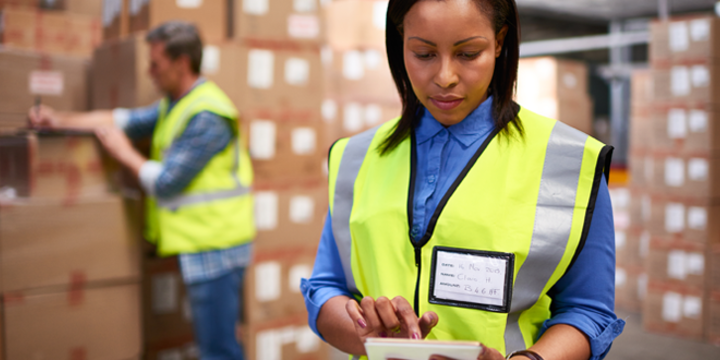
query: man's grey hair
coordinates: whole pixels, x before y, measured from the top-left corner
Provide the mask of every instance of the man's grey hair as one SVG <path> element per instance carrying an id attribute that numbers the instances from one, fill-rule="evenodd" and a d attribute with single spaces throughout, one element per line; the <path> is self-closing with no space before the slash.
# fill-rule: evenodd
<path id="1" fill-rule="evenodd" d="M 165 51 L 170 58 L 174 60 L 184 55 L 188 57 L 190 61 L 191 69 L 195 74 L 200 74 L 203 50 L 203 45 L 197 28 L 191 23 L 180 21 L 171 21 L 162 24 L 151 30 L 146 36 L 147 43 L 154 43 L 159 42 L 164 43 Z"/>

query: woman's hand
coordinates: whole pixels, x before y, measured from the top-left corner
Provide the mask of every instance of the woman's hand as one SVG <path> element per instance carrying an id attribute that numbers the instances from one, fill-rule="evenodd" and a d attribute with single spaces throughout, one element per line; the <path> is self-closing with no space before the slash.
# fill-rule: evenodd
<path id="1" fill-rule="evenodd" d="M 363 344 L 368 337 L 384 337 L 418 339 L 424 339 L 437 324 L 439 319 L 435 312 L 426 312 L 420 319 L 416 316 L 412 307 L 405 298 L 399 296 L 390 300 L 386 297 L 379 297 L 376 301 L 371 297 L 363 298 L 359 305 L 353 298 L 346 303 L 346 310 L 354 324 L 357 335 Z"/>
<path id="2" fill-rule="evenodd" d="M 505 358 L 499 351 L 495 349 L 482 346 L 482 352 L 478 355 L 477 360 L 505 360 Z M 454 359 L 446 357 L 439 355 L 432 355 L 428 360 L 454 360 Z M 526 358 L 521 356 L 518 356 L 513 358 L 516 360 L 526 360 Z"/>

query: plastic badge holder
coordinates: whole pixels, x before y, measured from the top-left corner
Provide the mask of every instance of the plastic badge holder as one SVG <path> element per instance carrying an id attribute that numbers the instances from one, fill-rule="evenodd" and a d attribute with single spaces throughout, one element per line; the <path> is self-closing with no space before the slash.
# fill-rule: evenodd
<path id="1" fill-rule="evenodd" d="M 414 360 L 427 360 L 433 355 L 439 355 L 458 360 L 476 360 L 482 349 L 480 342 L 464 341 L 415 340 L 404 339 L 368 338 L 365 342 L 365 348 L 369 360 L 384 360 L 391 359 Z"/>

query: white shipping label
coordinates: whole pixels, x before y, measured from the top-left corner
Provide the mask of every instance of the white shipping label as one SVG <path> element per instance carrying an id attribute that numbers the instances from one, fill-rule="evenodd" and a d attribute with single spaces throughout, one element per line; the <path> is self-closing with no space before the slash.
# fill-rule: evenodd
<path id="1" fill-rule="evenodd" d="M 700 110 L 691 110 L 689 117 L 688 125 L 690 132 L 695 133 L 699 133 L 706 132 L 708 127 L 708 115 L 706 111 Z"/>
<path id="2" fill-rule="evenodd" d="M 669 46 L 671 51 L 676 52 L 686 51 L 689 46 L 689 37 L 687 23 L 683 21 L 681 22 L 674 22 L 670 23 L 669 30 Z"/>
<path id="3" fill-rule="evenodd" d="M 206 75 L 212 75 L 217 74 L 220 68 L 220 63 L 221 53 L 219 47 L 211 45 L 206 45 L 203 49 L 201 72 Z"/>
<path id="4" fill-rule="evenodd" d="M 258 231 L 267 230 L 272 230 L 277 228 L 278 220 L 278 195 L 274 192 L 268 191 L 254 192 L 255 206 L 255 220 L 256 226 Z"/>
<path id="5" fill-rule="evenodd" d="M 382 111 L 381 107 L 375 104 L 368 104 L 365 109 L 365 122 L 367 127 L 372 127 L 379 124 L 382 120 Z"/>
<path id="6" fill-rule="evenodd" d="M 360 104 L 356 103 L 347 103 L 344 108 L 343 121 L 343 128 L 347 131 L 352 133 L 357 132 L 363 129 L 364 119 L 363 112 L 363 108 Z"/>
<path id="7" fill-rule="evenodd" d="M 291 141 L 293 153 L 297 155 L 307 155 L 315 153 L 317 139 L 316 138 L 316 133 L 315 129 L 307 127 L 294 128 L 291 135 Z"/>
<path id="8" fill-rule="evenodd" d="M 286 345 L 292 343 L 296 341 L 296 339 L 295 335 L 296 335 L 294 327 L 290 326 L 287 326 L 283 328 L 278 330 L 279 337 L 281 345 Z"/>
<path id="9" fill-rule="evenodd" d="M 169 314 L 177 311 L 179 305 L 178 302 L 178 284 L 179 280 L 177 275 L 174 273 L 163 273 L 152 276 L 151 280 L 152 292 L 152 299 L 153 313 L 158 315 Z"/>
<path id="10" fill-rule="evenodd" d="M 637 285 L 638 285 L 637 290 L 638 299 L 640 300 L 644 300 L 647 292 L 648 277 L 646 273 L 643 273 L 638 276 Z"/>
<path id="11" fill-rule="evenodd" d="M 203 0 L 176 0 L 176 5 L 178 8 L 189 9 L 194 9 L 198 8 L 203 5 Z"/>
<path id="12" fill-rule="evenodd" d="M 501 306 L 506 303 L 506 277 L 509 264 L 507 259 L 471 254 L 458 253 L 438 250 L 435 265 L 435 279 L 433 293 L 434 297 L 446 300 L 467 302 L 476 304 Z"/>
<path id="13" fill-rule="evenodd" d="M 298 86 L 302 86 L 307 85 L 309 77 L 310 70 L 310 66 L 309 62 L 305 59 L 299 58 L 288 58 L 285 63 L 285 81 L 290 85 Z"/>
<path id="14" fill-rule="evenodd" d="M 577 77 L 572 73 L 568 72 L 563 75 L 562 80 L 565 87 L 569 89 L 573 89 L 577 86 L 578 82 Z"/>
<path id="15" fill-rule="evenodd" d="M 294 11 L 299 12 L 313 12 L 317 10 L 317 4 L 316 0 L 293 0 L 293 5 Z"/>
<path id="16" fill-rule="evenodd" d="M 667 122 L 667 130 L 668 138 L 673 139 L 681 139 L 686 137 L 687 133 L 686 118 L 686 114 L 685 110 L 681 109 L 670 109 L 668 113 Z"/>
<path id="17" fill-rule="evenodd" d="M 313 219 L 314 209 L 314 201 L 312 197 L 306 196 L 293 196 L 290 201 L 289 210 L 289 215 L 290 219 L 293 223 L 302 224 L 310 223 Z"/>
<path id="18" fill-rule="evenodd" d="M 702 312 L 702 300 L 700 297 L 692 296 L 685 296 L 683 303 L 683 313 L 684 317 L 694 319 L 700 319 Z"/>
<path id="19" fill-rule="evenodd" d="M 687 253 L 685 256 L 685 272 L 690 275 L 702 276 L 704 272 L 705 259 L 704 254 L 696 252 L 691 253 Z"/>
<path id="20" fill-rule="evenodd" d="M 248 54 L 248 84 L 251 88 L 268 89 L 273 86 L 274 70 L 274 53 L 269 50 L 251 49 Z"/>
<path id="21" fill-rule="evenodd" d="M 318 350 L 320 346 L 320 340 L 318 336 L 316 336 L 310 328 L 306 326 L 301 327 L 296 327 L 296 349 L 300 354 L 306 353 L 310 353 Z"/>
<path id="22" fill-rule="evenodd" d="M 251 122 L 250 127 L 249 151 L 252 158 L 260 160 L 268 160 L 274 158 L 276 146 L 276 125 L 273 121 L 267 120 L 256 120 Z"/>
<path id="23" fill-rule="evenodd" d="M 699 230 L 701 231 L 706 229 L 707 223 L 707 212 L 705 208 L 699 207 L 690 207 L 688 210 L 688 229 Z"/>
<path id="24" fill-rule="evenodd" d="M 301 281 L 303 278 L 307 279 L 311 277 L 312 273 L 312 266 L 305 264 L 296 264 L 289 270 L 288 279 L 288 284 L 290 292 L 297 293 L 301 293 L 300 287 Z"/>
<path id="25" fill-rule="evenodd" d="M 692 86 L 697 88 L 708 87 L 710 80 L 710 74 L 707 66 L 701 65 L 696 65 L 692 67 L 691 74 Z"/>
<path id="26" fill-rule="evenodd" d="M 630 201 L 630 197 L 631 197 L 629 189 L 625 188 L 614 188 L 610 190 L 610 194 L 612 206 L 613 209 L 625 209 L 629 207 Z"/>
<path id="27" fill-rule="evenodd" d="M 651 204 L 652 206 L 651 198 L 647 195 L 643 195 L 641 199 L 641 217 L 643 221 L 649 221 L 651 216 Z"/>
<path id="28" fill-rule="evenodd" d="M 690 32 L 692 41 L 697 42 L 704 41 L 708 41 L 710 37 L 710 19 L 697 19 L 690 22 Z"/>
<path id="29" fill-rule="evenodd" d="M 667 158 L 665 161 L 665 185 L 672 187 L 678 187 L 683 185 L 685 180 L 684 165 L 683 159 L 677 158 Z"/>
<path id="30" fill-rule="evenodd" d="M 366 50 L 363 54 L 365 67 L 370 70 L 375 70 L 380 66 L 382 59 L 382 55 L 379 51 L 370 49 L 372 50 Z"/>
<path id="31" fill-rule="evenodd" d="M 62 72 L 58 71 L 32 71 L 29 76 L 29 90 L 31 94 L 38 95 L 47 95 L 58 96 L 63 94 L 64 88 L 64 76 Z"/>
<path id="32" fill-rule="evenodd" d="M 667 322 L 675 323 L 681 321 L 682 311 L 682 297 L 680 294 L 672 292 L 668 292 L 663 295 L 662 315 L 662 319 Z"/>
<path id="33" fill-rule="evenodd" d="M 373 4 L 372 19 L 372 23 L 375 28 L 382 30 L 386 30 L 386 18 L 389 1 L 375 1 Z"/>
<path id="34" fill-rule="evenodd" d="M 362 52 L 355 50 L 343 52 L 343 61 L 342 72 L 344 77 L 349 80 L 361 80 L 364 76 L 364 61 L 363 57 Z"/>
<path id="35" fill-rule="evenodd" d="M 621 249 L 625 246 L 626 242 L 626 233 L 623 231 L 615 231 L 615 246 L 617 250 Z"/>
<path id="36" fill-rule="evenodd" d="M 674 66 L 671 70 L 671 92 L 673 96 L 686 96 L 690 94 L 691 87 L 690 78 L 690 72 L 688 68 L 684 66 Z"/>
<path id="37" fill-rule="evenodd" d="M 705 181 L 708 179 L 709 165 L 707 160 L 702 158 L 693 158 L 688 161 L 688 176 L 690 180 L 695 181 Z"/>
<path id="38" fill-rule="evenodd" d="M 269 8 L 269 0 L 243 0 L 243 11 L 248 14 L 253 15 L 267 15 Z"/>
<path id="39" fill-rule="evenodd" d="M 337 117 L 338 108 L 337 103 L 331 99 L 327 99 L 322 102 L 321 108 L 321 112 L 323 120 L 327 123 L 334 123 Z"/>
<path id="40" fill-rule="evenodd" d="M 304 39 L 314 39 L 318 37 L 320 33 L 320 23 L 318 17 L 313 15 L 300 15 L 295 14 L 288 16 L 288 35 L 293 38 Z"/>
<path id="41" fill-rule="evenodd" d="M 616 229 L 625 229 L 629 228 L 630 224 L 630 216 L 627 210 L 619 210 L 615 212 L 614 213 L 613 215 L 614 219 L 614 224 Z"/>
<path id="42" fill-rule="evenodd" d="M 271 261 L 257 264 L 254 269 L 255 273 L 255 296 L 258 301 L 261 302 L 271 301 L 279 299 L 281 294 L 281 265 L 277 262 Z"/>
<path id="43" fill-rule="evenodd" d="M 627 280 L 627 275 L 624 269 L 620 268 L 616 268 L 615 275 L 615 286 L 619 288 L 624 286 L 626 284 Z"/>
<path id="44" fill-rule="evenodd" d="M 668 277 L 675 279 L 683 280 L 686 278 L 686 274 L 685 252 L 681 250 L 673 250 L 668 253 L 667 264 L 667 273 Z"/>
<path id="45" fill-rule="evenodd" d="M 668 203 L 665 208 L 665 230 L 669 233 L 678 233 L 684 230 L 685 208 L 683 204 L 675 203 Z"/>
<path id="46" fill-rule="evenodd" d="M 649 156 L 644 158 L 643 166 L 643 173 L 645 177 L 645 180 L 649 182 L 653 181 L 654 175 L 654 161 L 652 157 Z"/>
<path id="47" fill-rule="evenodd" d="M 646 230 L 644 231 L 643 231 L 640 237 L 638 247 L 639 245 L 639 255 L 642 259 L 646 258 L 649 252 L 650 243 L 651 237 L 650 232 Z"/>
<path id="48" fill-rule="evenodd" d="M 279 333 L 275 330 L 259 331 L 256 336 L 256 358 L 259 360 L 282 360 L 282 345 Z"/>

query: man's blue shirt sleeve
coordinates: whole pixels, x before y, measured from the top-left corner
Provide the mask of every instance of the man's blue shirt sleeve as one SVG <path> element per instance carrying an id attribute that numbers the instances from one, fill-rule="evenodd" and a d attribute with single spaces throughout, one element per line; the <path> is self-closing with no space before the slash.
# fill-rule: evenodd
<path id="1" fill-rule="evenodd" d="M 322 337 L 317 328 L 317 320 L 321 307 L 331 298 L 337 296 L 343 296 L 353 297 L 347 288 L 345 276 L 337 246 L 332 231 L 332 224 L 330 212 L 328 211 L 320 241 L 311 279 L 301 279 L 301 290 L 304 297 L 308 315 L 309 324 L 311 328 L 318 336 Z"/>

